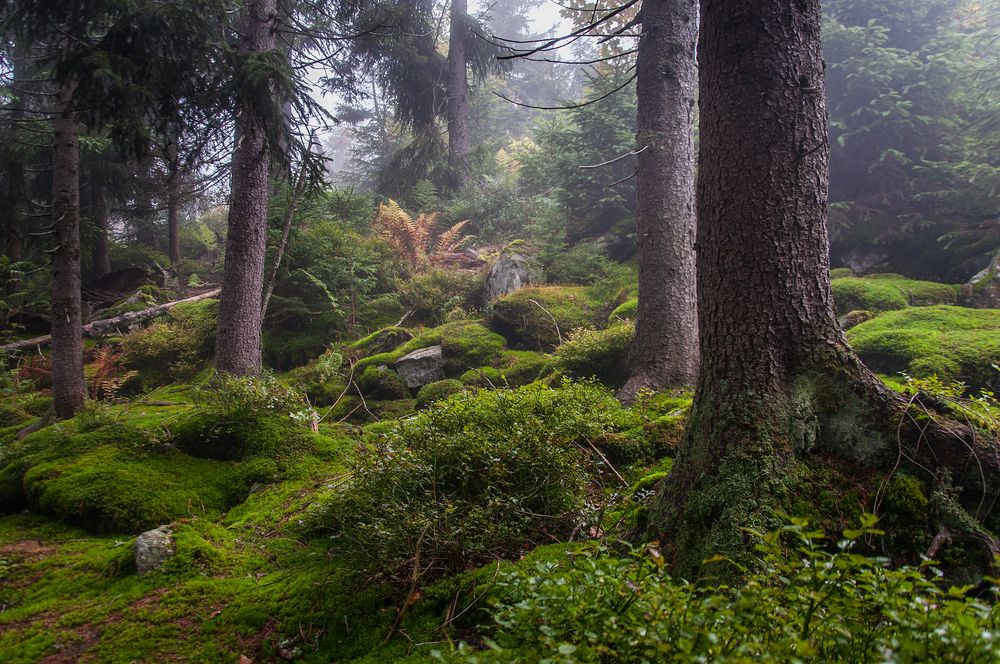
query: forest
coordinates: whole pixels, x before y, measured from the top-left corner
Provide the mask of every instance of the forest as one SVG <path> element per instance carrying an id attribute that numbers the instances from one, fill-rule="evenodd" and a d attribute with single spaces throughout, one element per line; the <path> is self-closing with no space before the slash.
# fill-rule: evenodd
<path id="1" fill-rule="evenodd" d="M 0 0 L 0 662 L 423 662 L 549 664 L 633 662 L 1000 662 L 1000 0 Z"/>

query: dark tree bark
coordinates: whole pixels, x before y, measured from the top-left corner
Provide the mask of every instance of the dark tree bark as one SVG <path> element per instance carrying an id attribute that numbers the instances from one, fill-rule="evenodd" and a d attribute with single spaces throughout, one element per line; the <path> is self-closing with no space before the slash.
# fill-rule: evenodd
<path id="1" fill-rule="evenodd" d="M 270 160 L 265 120 L 255 108 L 251 100 L 243 100 L 236 122 L 237 139 L 232 166 L 233 171 L 223 280 L 217 334 L 215 367 L 220 372 L 242 375 L 259 373 L 261 366 L 261 307 L 267 224 L 268 182 Z M 245 5 L 240 29 L 241 39 L 240 50 L 244 53 L 267 52 L 275 47 L 274 27 L 276 0 L 252 0 Z"/>
<path id="2" fill-rule="evenodd" d="M 698 371 L 698 342 L 695 251 L 694 152 L 693 130 L 697 77 L 695 54 L 697 35 L 697 0 L 647 0 L 642 7 L 642 32 L 637 59 L 637 145 L 639 150 L 637 172 L 637 205 L 639 288 L 636 334 L 629 355 L 630 377 L 618 395 L 626 403 L 633 402 L 642 389 L 657 389 L 667 385 L 694 385 Z"/>
<path id="3" fill-rule="evenodd" d="M 925 468 L 948 468 L 957 478 L 970 467 L 981 469 L 988 482 L 997 480 L 1000 461 L 996 446 L 971 436 L 967 429 L 932 416 L 916 427 L 903 418 L 908 404 L 881 384 L 848 347 L 835 318 L 830 289 L 827 226 L 828 146 L 818 0 L 746 2 L 742 0 L 703 0 L 699 54 L 701 139 L 697 196 L 698 230 L 698 288 L 701 370 L 695 400 L 675 465 L 650 512 L 650 534 L 664 539 L 680 573 L 692 576 L 713 553 L 743 559 L 752 544 L 744 528 L 772 528 L 775 509 L 785 506 L 802 460 L 817 456 L 888 472 L 901 451 Z"/>
<path id="4" fill-rule="evenodd" d="M 468 159 L 471 152 L 471 143 L 469 124 L 466 41 L 468 20 L 467 13 L 467 0 L 452 0 L 450 12 L 450 28 L 449 49 L 447 61 L 447 84 L 448 102 L 447 106 L 449 150 L 449 168 L 453 187 L 460 188 L 468 178 Z"/>
<path id="5" fill-rule="evenodd" d="M 52 329 L 51 377 L 54 408 L 59 418 L 70 418 L 83 405 L 85 394 L 83 363 L 81 300 L 81 272 L 79 158 L 79 125 L 72 106 L 75 83 L 69 82 L 59 85 L 56 98 L 56 111 L 53 117 L 53 219 L 55 246 L 52 257 L 53 267 L 52 295 L 51 299 Z"/>
<path id="6" fill-rule="evenodd" d="M 93 249 L 94 277 L 100 277 L 110 272 L 110 265 L 108 235 L 109 224 L 108 211 L 104 188 L 106 181 L 103 173 L 99 168 L 94 171 L 90 180 L 90 193 L 91 210 L 96 230 L 95 244 Z"/>

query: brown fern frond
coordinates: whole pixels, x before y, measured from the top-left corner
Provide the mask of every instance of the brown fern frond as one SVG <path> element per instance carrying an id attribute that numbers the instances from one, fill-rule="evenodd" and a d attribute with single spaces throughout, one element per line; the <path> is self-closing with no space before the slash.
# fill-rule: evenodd
<path id="1" fill-rule="evenodd" d="M 459 233 L 469 222 L 469 220 L 464 220 L 453 225 L 438 237 L 434 250 L 434 254 L 438 255 L 446 253 L 452 253 L 458 250 L 471 236 L 463 236 L 459 237 Z"/>

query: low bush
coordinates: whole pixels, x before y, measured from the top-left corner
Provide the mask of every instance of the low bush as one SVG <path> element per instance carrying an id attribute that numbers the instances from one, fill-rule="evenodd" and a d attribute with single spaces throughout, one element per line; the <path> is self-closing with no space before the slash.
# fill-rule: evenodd
<path id="1" fill-rule="evenodd" d="M 936 581 L 933 568 L 890 568 L 886 560 L 855 553 L 862 540 L 879 536 L 874 517 L 865 515 L 859 528 L 845 531 L 835 547 L 803 519 L 795 519 L 782 530 L 760 536 L 759 569 L 750 573 L 745 584 L 726 586 L 687 582 L 669 577 L 662 554 L 652 545 L 628 558 L 582 551 L 560 563 L 551 561 L 501 575 L 492 602 L 493 625 L 487 629 L 489 651 L 476 651 L 463 645 L 458 652 L 469 662 L 773 662 L 806 661 L 857 662 L 991 662 L 1000 657 L 1000 605 L 973 596 L 971 587 L 943 588 Z"/>
<path id="2" fill-rule="evenodd" d="M 632 424 L 632 419 L 607 390 L 592 383 L 567 383 L 557 389 L 534 385 L 516 389 L 459 393 L 371 437 L 371 447 L 358 458 L 351 482 L 343 485 L 314 512 L 310 520 L 314 528 L 329 534 L 336 549 L 368 570 L 383 572 L 394 578 L 442 575 L 491 558 L 516 555 L 544 533 L 567 533 L 577 524 L 586 496 L 589 466 L 585 441 L 597 439 L 604 432 Z"/>
<path id="3" fill-rule="evenodd" d="M 430 325 L 439 325 L 449 318 L 451 312 L 468 310 L 475 306 L 478 292 L 484 279 L 482 273 L 465 270 L 450 270 L 435 268 L 401 282 L 398 287 L 401 302 L 405 309 L 412 311 L 411 319 Z"/>
<path id="4" fill-rule="evenodd" d="M 554 366 L 570 376 L 583 378 L 595 377 L 610 385 L 620 384 L 626 378 L 628 350 L 635 333 L 635 325 L 630 321 L 616 323 L 604 330 L 580 329 L 572 331 L 565 342 L 556 349 L 554 356 Z"/>
<path id="5" fill-rule="evenodd" d="M 206 300 L 200 302 L 180 304 L 169 310 L 168 319 L 132 333 L 125 337 L 122 343 L 122 361 L 127 369 L 138 371 L 143 384 L 147 387 L 162 385 L 172 380 L 188 378 L 199 372 L 213 353 L 218 306 L 217 300 Z"/>

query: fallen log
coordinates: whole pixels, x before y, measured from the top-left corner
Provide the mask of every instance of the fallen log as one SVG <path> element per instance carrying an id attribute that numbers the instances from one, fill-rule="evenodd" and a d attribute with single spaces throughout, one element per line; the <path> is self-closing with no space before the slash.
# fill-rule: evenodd
<path id="1" fill-rule="evenodd" d="M 179 304 L 194 302 L 219 296 L 221 289 L 215 289 L 198 295 L 183 299 L 165 303 L 139 311 L 130 312 L 110 318 L 92 322 L 82 326 L 82 332 L 84 336 L 95 337 L 107 336 L 120 328 L 158 316 Z M 51 335 L 45 335 L 0 346 L 0 353 L 16 352 L 46 345 L 51 342 Z"/>

